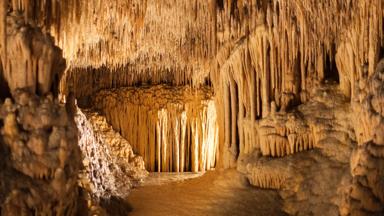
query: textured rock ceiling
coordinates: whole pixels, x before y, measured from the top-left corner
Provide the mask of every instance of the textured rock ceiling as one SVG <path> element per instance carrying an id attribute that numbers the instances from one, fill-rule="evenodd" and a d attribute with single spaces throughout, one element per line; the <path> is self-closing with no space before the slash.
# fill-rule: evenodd
<path id="1" fill-rule="evenodd" d="M 351 1 L 331 0 L 322 1 L 234 0 L 211 0 L 207 1 L 171 0 L 158 1 L 152 0 L 134 0 L 114 1 L 96 0 L 84 1 L 74 0 L 52 1 L 25 1 L 18 0 L 11 3 L 13 9 L 23 9 L 25 18 L 32 18 L 37 25 L 50 32 L 55 38 L 57 44 L 62 48 L 70 68 L 99 68 L 104 65 L 108 67 L 101 69 L 111 71 L 118 70 L 117 85 L 134 84 L 141 80 L 148 80 L 151 75 L 151 82 L 170 82 L 176 84 L 190 83 L 192 80 L 196 84 L 203 82 L 206 75 L 218 69 L 212 63 L 216 61 L 220 66 L 230 65 L 225 63 L 230 55 L 236 53 L 236 47 L 247 46 L 251 39 L 255 52 L 250 51 L 251 57 L 255 57 L 253 66 L 256 71 L 263 70 L 267 64 L 277 73 L 286 73 L 289 79 L 295 79 L 293 75 L 298 69 L 302 72 L 301 79 L 308 75 L 323 77 L 324 63 L 326 54 L 334 58 L 338 47 L 343 48 L 343 57 L 347 54 L 351 61 L 348 65 L 358 71 L 361 64 L 368 63 L 370 75 L 377 63 L 380 45 L 383 44 L 383 2 L 379 0 L 366 1 L 362 0 Z M 289 82 L 285 82 L 285 88 L 289 88 Z M 80 72 L 70 76 L 78 76 Z M 106 85 L 112 85 L 110 80 Z"/>

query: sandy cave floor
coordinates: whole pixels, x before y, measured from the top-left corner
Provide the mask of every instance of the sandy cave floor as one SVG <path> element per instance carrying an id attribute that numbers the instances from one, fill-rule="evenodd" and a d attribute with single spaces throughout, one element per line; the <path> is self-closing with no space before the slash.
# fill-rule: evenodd
<path id="1" fill-rule="evenodd" d="M 252 215 L 256 216 L 261 215 L 285 215 L 281 210 L 281 199 L 276 191 L 259 189 L 250 186 L 245 178 L 235 170 L 229 170 L 225 171 L 211 171 L 201 176 L 200 174 L 181 174 L 151 173 L 142 186 L 133 190 L 126 200 L 130 209 L 129 215 L 149 215 L 153 216 L 168 215 L 179 215 L 177 216 L 188 215 L 194 216 L 203 215 Z"/>

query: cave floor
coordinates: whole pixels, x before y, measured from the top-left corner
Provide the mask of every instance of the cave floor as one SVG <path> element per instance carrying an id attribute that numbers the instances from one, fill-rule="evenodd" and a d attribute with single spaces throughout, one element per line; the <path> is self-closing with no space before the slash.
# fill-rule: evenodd
<path id="1" fill-rule="evenodd" d="M 227 170 L 225 171 L 210 171 L 201 176 L 197 174 L 174 175 L 166 174 L 152 174 L 146 179 L 146 183 L 132 191 L 126 200 L 131 208 L 129 215 L 149 215 L 153 216 L 158 215 L 176 215 L 180 216 L 187 215 L 191 215 L 195 216 L 202 215 L 255 215 L 285 215 L 281 210 L 281 199 L 276 191 L 259 189 L 250 186 L 245 178 L 235 170 Z"/>

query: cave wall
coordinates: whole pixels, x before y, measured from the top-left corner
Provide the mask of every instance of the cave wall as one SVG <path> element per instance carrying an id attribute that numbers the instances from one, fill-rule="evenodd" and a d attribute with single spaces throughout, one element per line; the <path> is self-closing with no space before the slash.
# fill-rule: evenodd
<path id="1" fill-rule="evenodd" d="M 223 44 L 216 55 L 217 67 L 212 70 L 211 79 L 218 97 L 218 107 L 223 107 L 221 124 L 222 134 L 227 134 L 224 138 L 224 151 L 228 151 L 230 155 L 235 156 L 233 150 L 243 152 L 249 148 L 246 140 L 250 140 L 253 145 L 259 137 L 257 133 L 257 120 L 263 118 L 276 111 L 285 111 L 291 107 L 307 101 L 311 95 L 311 91 L 326 81 L 327 58 L 335 61 L 340 79 L 340 89 L 349 97 L 354 97 L 354 88 L 360 77 L 372 75 L 380 56 L 380 50 L 383 45 L 383 1 L 321 1 L 262 1 L 262 5 L 255 2 L 237 1 L 237 5 L 226 3 L 223 11 L 219 13 L 223 35 L 234 35 L 218 39 L 218 43 Z M 234 142 L 236 136 L 240 136 L 240 144 L 238 148 Z M 227 10 L 234 13 L 229 15 Z M 231 38 L 237 38 L 234 42 Z"/>

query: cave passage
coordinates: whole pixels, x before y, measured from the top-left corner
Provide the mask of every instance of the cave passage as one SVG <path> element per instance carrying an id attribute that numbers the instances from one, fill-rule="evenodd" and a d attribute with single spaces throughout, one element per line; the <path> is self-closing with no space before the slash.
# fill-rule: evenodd
<path id="1" fill-rule="evenodd" d="M 173 87 L 166 85 L 135 87 L 99 91 L 92 99 L 94 105 L 94 109 L 99 110 L 105 115 L 107 120 L 113 127 L 117 131 L 130 142 L 135 153 L 143 157 L 145 162 L 145 166 L 148 171 L 165 172 L 186 172 L 190 171 L 195 172 L 209 170 L 215 168 L 216 162 L 218 143 L 218 129 L 216 107 L 212 97 L 213 92 L 207 87 L 199 89 L 192 89 L 189 87 Z"/>

